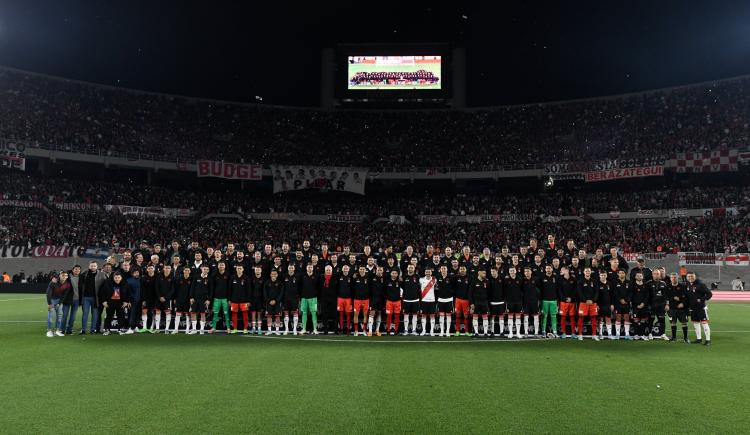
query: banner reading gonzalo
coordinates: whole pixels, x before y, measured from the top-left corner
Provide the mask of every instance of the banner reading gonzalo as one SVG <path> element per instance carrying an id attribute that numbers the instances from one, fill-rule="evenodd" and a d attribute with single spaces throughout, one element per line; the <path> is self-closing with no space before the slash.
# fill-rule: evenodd
<path id="1" fill-rule="evenodd" d="M 273 176 L 274 193 L 307 189 L 314 189 L 338 191 L 346 191 L 364 195 L 365 184 L 367 173 L 367 168 L 335 167 L 297 166 L 286 166 L 270 165 Z"/>

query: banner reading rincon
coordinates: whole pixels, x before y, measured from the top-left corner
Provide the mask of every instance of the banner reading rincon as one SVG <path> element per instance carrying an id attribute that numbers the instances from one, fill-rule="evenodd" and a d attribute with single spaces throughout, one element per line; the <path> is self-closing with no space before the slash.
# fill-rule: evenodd
<path id="1" fill-rule="evenodd" d="M 286 166 L 270 165 L 273 176 L 274 193 L 307 189 L 314 189 L 338 191 L 346 191 L 364 195 L 365 184 L 367 173 L 367 168 L 335 167 L 300 166 Z"/>

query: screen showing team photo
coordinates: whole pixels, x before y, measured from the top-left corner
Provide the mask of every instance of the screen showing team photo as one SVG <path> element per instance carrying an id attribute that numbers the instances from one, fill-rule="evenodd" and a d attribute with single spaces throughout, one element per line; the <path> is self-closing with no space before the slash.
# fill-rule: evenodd
<path id="1" fill-rule="evenodd" d="M 348 90 L 368 89 L 385 90 L 423 89 L 441 90 L 441 56 L 348 56 Z"/>

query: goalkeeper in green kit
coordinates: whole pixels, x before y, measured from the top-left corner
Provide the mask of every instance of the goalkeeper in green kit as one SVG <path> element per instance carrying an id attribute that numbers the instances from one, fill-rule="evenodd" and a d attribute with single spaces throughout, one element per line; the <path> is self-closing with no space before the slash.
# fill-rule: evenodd
<path id="1" fill-rule="evenodd" d="M 217 264 L 217 268 L 212 274 L 209 281 L 209 297 L 212 301 L 213 309 L 213 315 L 211 321 L 211 327 L 210 334 L 215 331 L 220 311 L 223 311 L 226 330 L 229 331 L 230 327 L 230 319 L 228 309 L 229 282 L 232 275 L 226 269 L 226 264 L 223 260 Z"/>
<path id="2" fill-rule="evenodd" d="M 541 280 L 542 317 L 541 327 L 542 329 L 542 334 L 547 334 L 548 337 L 555 337 L 557 332 L 557 322 L 558 302 L 557 304 L 559 290 L 558 283 L 559 277 L 554 273 L 551 264 L 545 267 L 545 273 Z M 546 333 L 547 317 L 551 316 L 551 333 Z"/>

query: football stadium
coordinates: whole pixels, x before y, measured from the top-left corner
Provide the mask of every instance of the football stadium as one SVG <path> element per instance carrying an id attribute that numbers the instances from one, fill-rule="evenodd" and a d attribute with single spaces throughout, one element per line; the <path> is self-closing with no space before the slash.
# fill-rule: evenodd
<path id="1" fill-rule="evenodd" d="M 750 63 L 746 33 L 750 7 L 742 2 L 542 2 L 523 4 L 420 4 L 381 9 L 366 5 L 179 1 L 33 1 L 0 4 L 0 337 L 5 399 L 1 433 L 750 433 L 746 408 L 750 379 L 744 372 L 750 353 Z"/>

